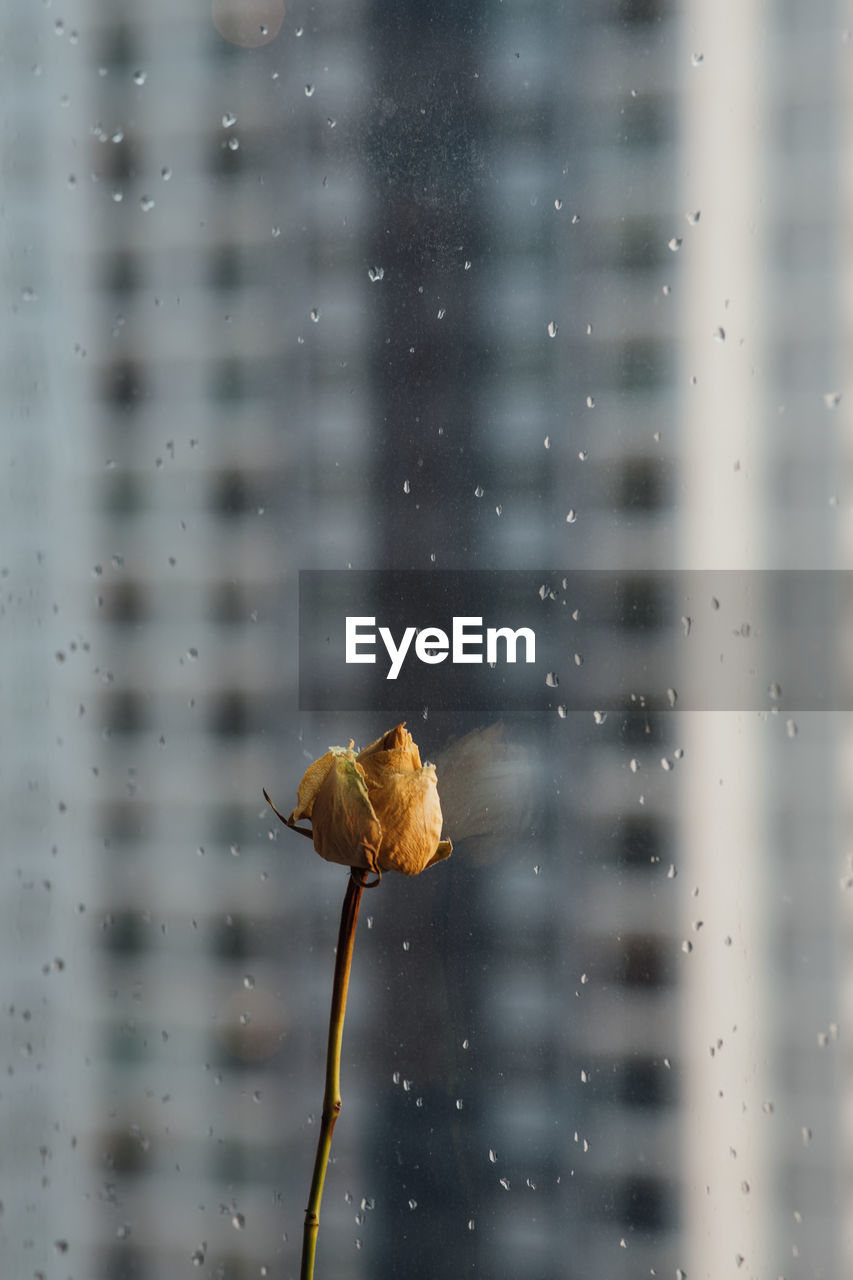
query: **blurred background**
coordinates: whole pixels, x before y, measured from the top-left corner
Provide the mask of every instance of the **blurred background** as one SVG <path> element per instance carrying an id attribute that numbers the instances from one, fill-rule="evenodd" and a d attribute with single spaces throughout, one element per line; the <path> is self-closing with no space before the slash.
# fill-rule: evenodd
<path id="1" fill-rule="evenodd" d="M 45 1280 L 295 1277 L 319 1118 L 334 949 L 346 876 L 277 824 L 260 790 L 289 812 L 302 771 L 332 743 L 371 742 L 391 721 L 298 712 L 295 600 L 299 568 L 538 568 L 558 596 L 560 569 L 845 569 L 853 558 L 848 364 L 853 303 L 850 9 L 831 0 L 746 5 L 735 0 L 458 0 L 448 3 L 234 0 L 5 0 L 0 6 L 0 271 L 3 283 L 0 460 L 0 958 L 0 1253 L 4 1275 Z M 765 713 L 625 712 L 503 719 L 399 708 L 426 757 L 436 759 L 454 857 L 417 880 L 387 876 L 362 905 L 344 1046 L 343 1100 L 326 1186 L 317 1267 L 324 1280 L 778 1277 L 800 1280 L 850 1275 L 853 1096 L 847 1086 L 853 728 L 842 714 L 790 711 L 772 694 Z M 656 638 L 652 598 L 600 641 L 618 655 Z M 671 654 L 674 689 L 707 600 L 699 600 Z M 848 688 L 849 628 L 829 633 L 829 660 Z"/>

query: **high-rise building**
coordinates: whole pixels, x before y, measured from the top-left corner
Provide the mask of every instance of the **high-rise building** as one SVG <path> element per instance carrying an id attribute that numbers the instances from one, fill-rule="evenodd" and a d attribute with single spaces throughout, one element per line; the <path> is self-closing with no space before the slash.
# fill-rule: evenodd
<path id="1" fill-rule="evenodd" d="M 320 862 L 265 809 L 261 787 L 287 812 L 303 769 L 332 742 L 369 741 L 389 724 L 297 710 L 297 576 L 299 568 L 528 568 L 538 608 L 564 609 L 570 570 L 634 571 L 594 638 L 615 671 L 653 653 L 672 655 L 674 703 L 692 620 L 673 630 L 651 569 L 826 567 L 834 562 L 843 440 L 841 103 L 845 43 L 830 4 L 808 18 L 652 0 L 385 8 L 331 3 L 287 10 L 279 37 L 252 49 L 231 44 L 196 6 L 78 3 L 73 15 L 48 5 L 0 13 L 5 312 L 0 576 L 2 784 L 8 798 L 3 918 L 4 1108 L 0 1250 L 14 1274 L 169 1280 L 193 1267 L 224 1280 L 295 1275 L 321 1099 L 327 1013 L 343 874 Z M 684 716 L 637 699 L 605 713 L 564 713 L 557 684 L 549 718 L 399 708 L 418 742 L 439 761 L 454 858 L 414 882 L 390 876 L 363 903 L 343 1058 L 344 1113 L 335 1134 L 319 1243 L 323 1276 L 611 1277 L 840 1274 L 844 1255 L 836 1186 L 846 1106 L 837 1040 L 844 1010 L 833 902 L 845 870 L 835 784 L 843 747 L 817 715 Z M 561 682 L 583 679 L 583 652 L 569 642 Z"/>

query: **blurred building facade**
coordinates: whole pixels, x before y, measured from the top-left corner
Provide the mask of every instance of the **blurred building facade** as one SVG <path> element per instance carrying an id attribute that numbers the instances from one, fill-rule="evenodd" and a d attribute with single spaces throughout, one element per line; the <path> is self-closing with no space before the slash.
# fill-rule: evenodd
<path id="1" fill-rule="evenodd" d="M 14 644 L 2 706 L 21 734 L 2 751 L 5 780 L 21 796 L 19 853 L 10 871 L 7 1102 L 17 1124 L 0 1225 L 18 1270 L 132 1280 L 183 1276 L 192 1265 L 226 1280 L 295 1274 L 320 1101 L 328 1001 L 342 882 L 262 810 L 264 784 L 284 810 L 308 759 L 351 734 L 364 741 L 386 726 L 296 714 L 296 578 L 301 567 L 542 568 L 559 599 L 559 569 L 686 567 L 697 545 L 719 566 L 702 484 L 752 441 L 755 390 L 709 460 L 688 397 L 718 383 L 736 337 L 765 330 L 769 294 L 753 263 L 734 326 L 714 280 L 709 240 L 726 260 L 750 235 L 713 208 L 715 190 L 755 216 L 703 131 L 728 83 L 701 88 L 726 32 L 662 0 L 490 6 L 471 0 L 445 11 L 331 3 L 287 12 L 279 40 L 251 51 L 230 46 L 191 6 L 81 3 L 73 18 L 48 7 L 2 19 L 16 56 L 6 161 L 9 316 L 6 607 Z M 510 756 L 529 780 L 523 819 L 459 845 L 448 867 L 365 901 L 346 1036 L 343 1120 L 336 1133 L 320 1243 L 325 1275 L 640 1276 L 708 1266 L 701 1141 L 721 1053 L 696 1019 L 696 992 L 726 1017 L 736 963 L 722 983 L 691 891 L 711 892 L 715 827 L 691 853 L 690 751 L 676 717 L 638 706 L 604 717 L 560 716 L 507 725 Z M 763 921 L 747 1014 L 774 1000 L 772 939 L 789 938 L 799 1002 L 825 1001 L 813 1051 L 797 1058 L 782 1011 L 735 1061 L 735 1078 L 761 1049 L 798 1068 L 754 1093 L 765 1127 L 783 1110 L 786 1136 L 752 1130 L 761 1178 L 738 1173 L 727 1206 L 756 1253 L 774 1257 L 787 1215 L 829 1204 L 797 1231 L 830 1275 L 837 1236 L 825 1145 L 803 1163 L 803 1133 L 831 1127 L 839 1089 L 819 1036 L 834 1036 L 827 954 L 806 972 L 817 921 L 761 910 L 769 864 L 760 857 L 742 889 L 743 918 Z M 718 746 L 742 789 L 732 838 L 769 848 L 767 808 L 756 823 L 750 784 L 770 800 L 798 796 L 790 771 L 775 791 L 758 769 L 765 742 L 757 728 Z M 805 166 L 815 136 L 796 110 L 831 115 L 831 85 L 816 69 L 792 107 L 790 143 Z M 833 282 L 784 248 L 802 225 L 794 207 L 777 256 L 830 315 Z M 641 593 L 606 644 L 657 643 L 655 600 Z M 433 714 L 409 726 L 431 755 L 478 722 Z M 726 529 L 732 557 L 768 545 L 752 498 Z M 743 361 L 709 411 L 712 430 L 752 384 Z M 765 135 L 751 114 L 737 172 L 750 177 Z M 790 401 L 804 394 L 780 329 L 773 378 L 790 371 Z M 760 37 L 745 19 L 739 102 Z M 834 536 L 802 514 L 816 565 Z M 773 826 L 794 868 L 801 834 Z M 696 520 L 684 534 L 684 483 Z"/>

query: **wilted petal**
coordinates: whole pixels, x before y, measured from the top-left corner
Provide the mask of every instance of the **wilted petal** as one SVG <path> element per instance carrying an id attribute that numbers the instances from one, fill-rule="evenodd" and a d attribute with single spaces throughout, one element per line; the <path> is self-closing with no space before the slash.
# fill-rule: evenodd
<path id="1" fill-rule="evenodd" d="M 421 761 L 418 749 L 410 734 L 405 728 L 403 723 L 385 734 L 360 752 L 357 758 L 365 773 L 369 789 L 382 785 L 388 774 L 406 773 L 421 770 Z"/>
<path id="2" fill-rule="evenodd" d="M 331 752 L 332 763 L 313 801 L 311 816 L 314 848 L 326 860 L 348 866 L 355 866 L 377 871 L 377 856 L 382 836 L 382 828 L 369 798 L 363 772 L 351 752 L 336 749 Z"/>
<path id="3" fill-rule="evenodd" d="M 379 853 L 379 864 L 383 870 L 392 869 L 407 875 L 417 875 L 433 862 L 438 851 L 443 821 L 437 788 L 435 766 L 428 765 L 416 771 L 386 775 L 381 786 L 371 790 L 371 800 L 382 827 L 382 842 Z"/>
<path id="4" fill-rule="evenodd" d="M 302 819 L 311 817 L 314 802 L 333 765 L 335 757 L 346 750 L 342 748 L 331 748 L 326 754 L 311 764 L 305 773 L 298 787 L 297 804 L 288 820 L 292 823 Z"/>

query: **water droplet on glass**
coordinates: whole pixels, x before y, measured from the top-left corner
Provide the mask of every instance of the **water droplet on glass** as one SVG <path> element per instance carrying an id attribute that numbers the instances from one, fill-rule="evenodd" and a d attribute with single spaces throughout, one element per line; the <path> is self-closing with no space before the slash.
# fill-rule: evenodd
<path id="1" fill-rule="evenodd" d="M 673 766 L 672 761 L 664 756 L 660 761 L 661 767 L 664 771 L 668 772 L 672 770 Z"/>
<path id="2" fill-rule="evenodd" d="M 367 928 L 372 930 L 374 922 L 374 916 L 367 916 Z"/>
<path id="3" fill-rule="evenodd" d="M 555 198 L 554 204 L 555 210 L 560 211 L 563 209 L 563 202 L 560 198 Z"/>
<path id="4" fill-rule="evenodd" d="M 189 660 L 193 661 L 197 660 L 198 656 L 198 651 L 196 647 L 192 647 L 187 650 L 186 656 Z"/>
<path id="5" fill-rule="evenodd" d="M 583 462 L 587 460 L 589 455 L 587 450 L 583 449 L 578 452 L 578 457 L 579 461 Z"/>
<path id="6" fill-rule="evenodd" d="M 551 338 L 555 338 L 558 332 L 558 326 L 555 321 L 552 320 L 548 322 L 547 329 L 548 336 Z"/>
<path id="7" fill-rule="evenodd" d="M 199 1249 L 196 1249 L 191 1256 L 192 1265 L 196 1267 L 200 1267 L 204 1265 L 205 1259 L 205 1253 L 203 1248 Z"/>
<path id="8" fill-rule="evenodd" d="M 114 202 L 119 203 L 123 201 L 123 191 L 119 188 L 114 188 L 111 193 L 111 197 Z"/>
<path id="9" fill-rule="evenodd" d="M 781 688 L 779 684 L 773 681 L 768 688 L 769 697 L 774 700 L 779 700 L 781 697 Z"/>
<path id="10" fill-rule="evenodd" d="M 369 280 L 373 283 L 380 282 L 384 277 L 384 268 L 376 266 L 369 268 L 368 272 Z"/>
<path id="11" fill-rule="evenodd" d="M 485 491 L 483 487 L 479 485 L 477 485 L 474 491 L 474 496 L 481 499 L 484 495 Z"/>
<path id="12" fill-rule="evenodd" d="M 701 212 L 699 209 L 694 212 L 688 212 L 686 216 L 688 222 L 692 227 L 698 224 L 701 218 Z"/>
<path id="13" fill-rule="evenodd" d="M 417 1201 L 411 1197 L 408 1201 L 408 1206 L 411 1210 L 415 1210 L 417 1207 Z"/>
<path id="14" fill-rule="evenodd" d="M 688 954 L 693 951 L 693 943 L 689 940 L 683 940 L 681 944 L 681 949 L 683 953 Z"/>
<path id="15" fill-rule="evenodd" d="M 446 308 L 443 307 L 438 309 L 437 316 L 437 320 L 441 320 L 445 317 L 446 313 Z"/>
<path id="16" fill-rule="evenodd" d="M 403 492 L 406 494 L 410 494 L 411 488 L 410 482 L 407 478 L 403 484 Z"/>
<path id="17" fill-rule="evenodd" d="M 471 260 L 465 260 L 464 265 L 464 270 L 468 272 L 471 268 L 472 264 Z"/>
<path id="18" fill-rule="evenodd" d="M 498 504 L 495 508 L 496 515 L 499 517 L 502 515 L 502 505 Z"/>
<path id="19" fill-rule="evenodd" d="M 575 212 L 572 216 L 571 221 L 573 225 L 577 225 L 580 221 L 580 215 Z"/>
<path id="20" fill-rule="evenodd" d="M 133 73 L 133 81 L 137 86 L 141 86 L 145 84 L 147 79 L 147 73 L 143 70 L 139 69 Z"/>
<path id="21" fill-rule="evenodd" d="M 667 871 L 667 878 L 671 879 L 675 879 L 677 876 L 677 869 L 674 864 L 670 864 Z"/>
<path id="22" fill-rule="evenodd" d="M 583 655 L 576 651 L 573 655 L 573 659 L 574 665 L 579 667 L 583 665 L 584 660 Z"/>
<path id="23" fill-rule="evenodd" d="M 140 199 L 140 206 L 143 212 L 147 212 L 155 207 L 155 203 L 154 199 L 147 195 L 143 195 Z"/>
<path id="24" fill-rule="evenodd" d="M 841 402 L 842 396 L 842 392 L 830 392 L 823 395 L 823 401 L 827 408 L 833 409 Z"/>
<path id="25" fill-rule="evenodd" d="M 246 974 L 243 979 L 243 987 L 250 990 L 255 988 L 255 980 L 254 976 L 250 974 Z"/>
<path id="26" fill-rule="evenodd" d="M 245 1228 L 245 1216 L 241 1213 L 234 1213 L 231 1220 L 235 1229 L 242 1230 Z"/>
<path id="27" fill-rule="evenodd" d="M 686 615 L 681 617 L 681 623 L 685 638 L 689 637 L 692 627 L 692 618 Z"/>
<path id="28" fill-rule="evenodd" d="M 304 92 L 305 92 L 305 96 L 309 98 L 312 97 L 315 91 L 315 86 L 309 83 L 305 85 Z"/>
<path id="29" fill-rule="evenodd" d="M 474 1231 L 475 1227 L 475 1221 L 473 1218 L 468 1220 L 467 1225 L 467 1229 L 470 1231 Z"/>
<path id="30" fill-rule="evenodd" d="M 669 687 L 666 692 L 667 700 L 669 707 L 673 709 L 676 705 L 678 699 L 678 695 L 676 689 Z"/>
<path id="31" fill-rule="evenodd" d="M 629 763 L 629 767 L 632 773 L 637 773 L 640 767 L 640 761 L 636 758 L 632 758 Z"/>
<path id="32" fill-rule="evenodd" d="M 696 52 L 692 54 L 691 60 L 692 66 L 697 67 L 701 65 L 704 61 L 704 54 L 700 52 Z"/>
<path id="33" fill-rule="evenodd" d="M 160 174 L 162 181 L 170 181 L 172 176 L 172 172 L 171 167 L 165 166 L 161 168 Z"/>
<path id="34" fill-rule="evenodd" d="M 607 719 L 607 712 L 596 710 L 593 714 L 594 723 L 599 726 L 604 724 Z"/>
<path id="35" fill-rule="evenodd" d="M 557 713 L 559 718 L 566 719 L 568 713 L 566 704 L 562 704 L 557 707 Z"/>
<path id="36" fill-rule="evenodd" d="M 313 323 L 318 323 L 320 318 L 320 312 L 318 308 L 313 308 L 310 313 L 310 318 Z"/>
<path id="37" fill-rule="evenodd" d="M 457 1110 L 463 1110 L 464 1102 L 462 1098 L 457 1098 L 455 1102 L 455 1106 Z"/>
<path id="38" fill-rule="evenodd" d="M 796 723 L 793 719 L 788 719 L 786 722 L 786 733 L 789 738 L 794 738 L 798 732 L 798 727 Z"/>
<path id="39" fill-rule="evenodd" d="M 409 940 L 404 940 L 402 944 L 403 951 L 409 952 L 411 945 Z"/>
<path id="40" fill-rule="evenodd" d="M 557 687 L 559 684 L 559 679 L 556 673 L 552 672 L 546 673 L 545 684 L 549 687 Z"/>
<path id="41" fill-rule="evenodd" d="M 596 402 L 593 395 L 588 395 L 586 398 L 586 406 L 591 409 L 595 407 Z"/>
<path id="42" fill-rule="evenodd" d="M 571 524 L 576 523 L 577 519 L 577 514 L 575 508 L 570 508 L 566 516 L 566 523 Z"/>
<path id="43" fill-rule="evenodd" d="M 230 111 L 226 111 L 221 118 L 222 127 L 227 129 L 233 126 L 237 120 L 236 114 Z"/>
<path id="44" fill-rule="evenodd" d="M 718 326 L 714 332 L 714 339 L 719 343 L 724 343 L 726 339 L 726 334 L 725 330 L 722 326 Z"/>

